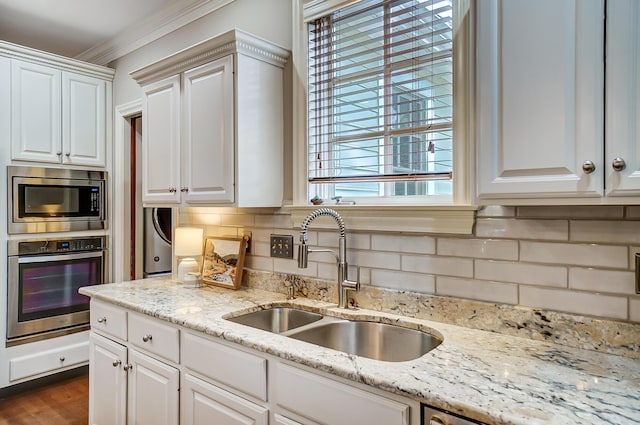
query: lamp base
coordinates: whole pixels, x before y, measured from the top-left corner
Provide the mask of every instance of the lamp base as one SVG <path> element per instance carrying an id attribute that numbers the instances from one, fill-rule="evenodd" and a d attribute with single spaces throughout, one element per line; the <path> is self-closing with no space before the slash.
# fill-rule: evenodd
<path id="1" fill-rule="evenodd" d="M 179 263 L 177 273 L 177 281 L 184 283 L 194 277 L 187 274 L 190 273 L 199 272 L 199 265 L 197 261 L 193 258 L 188 257 L 186 258 L 182 258 Z"/>

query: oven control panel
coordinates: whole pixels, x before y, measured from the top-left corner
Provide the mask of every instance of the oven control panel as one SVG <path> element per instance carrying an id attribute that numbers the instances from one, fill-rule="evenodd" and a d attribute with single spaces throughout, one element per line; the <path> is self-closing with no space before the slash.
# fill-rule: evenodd
<path id="1" fill-rule="evenodd" d="M 41 240 L 17 241 L 17 255 L 42 254 L 50 254 L 72 252 L 96 250 L 102 250 L 106 248 L 106 238 L 102 236 L 86 238 L 49 239 Z"/>

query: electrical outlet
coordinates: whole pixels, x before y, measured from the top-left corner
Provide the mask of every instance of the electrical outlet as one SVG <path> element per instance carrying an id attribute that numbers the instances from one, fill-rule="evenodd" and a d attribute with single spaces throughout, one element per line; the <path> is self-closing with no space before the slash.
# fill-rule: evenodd
<path id="1" fill-rule="evenodd" d="M 275 235 L 271 234 L 270 237 L 270 257 L 287 258 L 293 258 L 293 235 Z"/>

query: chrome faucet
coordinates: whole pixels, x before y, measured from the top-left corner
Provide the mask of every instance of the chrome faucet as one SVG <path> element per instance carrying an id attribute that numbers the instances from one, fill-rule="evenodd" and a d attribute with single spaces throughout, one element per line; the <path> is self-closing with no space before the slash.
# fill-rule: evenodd
<path id="1" fill-rule="evenodd" d="M 332 209 L 326 208 L 320 208 L 313 211 L 304 219 L 300 229 L 300 243 L 298 251 L 298 268 L 308 268 L 308 254 L 314 252 L 332 252 L 336 257 L 338 268 L 338 306 L 341 308 L 348 308 L 348 300 L 345 295 L 348 290 L 352 290 L 359 291 L 360 287 L 359 276 L 359 267 L 358 270 L 358 277 L 357 281 L 352 281 L 348 280 L 348 267 L 346 259 L 346 234 L 344 222 L 339 213 Z M 337 256 L 334 251 L 326 249 L 309 249 L 307 244 L 308 240 L 307 229 L 309 225 L 313 220 L 322 215 L 328 215 L 335 219 L 339 228 L 339 250 Z"/>

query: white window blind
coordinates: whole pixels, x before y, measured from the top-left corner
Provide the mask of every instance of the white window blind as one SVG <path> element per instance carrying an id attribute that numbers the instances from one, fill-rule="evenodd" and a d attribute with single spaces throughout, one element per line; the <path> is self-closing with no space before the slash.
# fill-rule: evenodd
<path id="1" fill-rule="evenodd" d="M 311 196 L 328 197 L 443 195 L 451 195 L 453 125 L 452 0 L 362 0 L 309 23 L 308 170 Z"/>

